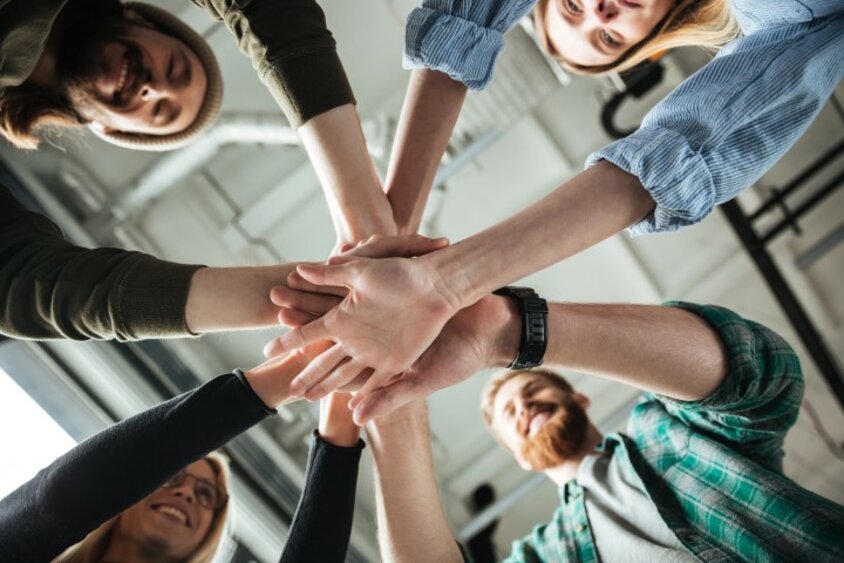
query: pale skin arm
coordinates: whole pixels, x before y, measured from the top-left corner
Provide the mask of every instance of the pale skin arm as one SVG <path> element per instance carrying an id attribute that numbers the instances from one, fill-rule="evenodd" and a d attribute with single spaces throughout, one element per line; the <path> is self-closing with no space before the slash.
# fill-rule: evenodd
<path id="1" fill-rule="evenodd" d="M 443 154 L 446 148 L 466 95 L 467 87 L 443 73 L 422 68 L 412 73 L 398 125 L 385 184 L 386 190 L 400 234 L 411 234 L 418 230 L 428 196 Z"/>
<path id="2" fill-rule="evenodd" d="M 309 120 L 297 130 L 324 190 L 339 243 L 355 243 L 374 234 L 395 234 L 396 230 L 392 212 L 368 153 L 359 118 L 355 106 L 348 104 L 327 111 Z"/>
<path id="3" fill-rule="evenodd" d="M 434 340 L 448 320 L 458 311 L 473 304 L 494 290 L 575 254 L 607 238 L 647 216 L 654 209 L 654 202 L 635 177 L 606 162 L 602 162 L 575 177 L 535 204 L 507 220 L 463 241 L 426 256 L 412 260 L 392 259 L 373 260 L 359 259 L 328 265 L 302 265 L 296 270 L 306 280 L 318 285 L 346 286 L 350 295 L 336 308 L 317 321 L 290 332 L 280 338 L 278 352 L 284 352 L 323 338 L 333 338 L 339 345 L 324 362 L 319 359 L 298 377 L 295 386 L 298 392 L 323 380 L 344 357 L 350 357 L 364 366 L 376 368 L 375 374 L 362 390 L 365 394 L 385 384 L 392 375 L 407 370 Z"/>
<path id="4" fill-rule="evenodd" d="M 368 425 L 367 434 L 375 465 L 376 503 L 378 527 L 378 539 L 382 560 L 391 563 L 414 563 L 420 561 L 420 554 L 424 554 L 424 560 L 446 563 L 462 563 L 463 559 L 446 520 L 440 502 L 434 473 L 426 408 L 423 400 L 408 405 L 392 414 Z"/>
<path id="5" fill-rule="evenodd" d="M 678 308 L 642 305 L 550 303 L 548 318 L 548 341 L 545 357 L 545 364 L 613 380 L 644 390 L 687 401 L 703 399 L 713 393 L 721 384 L 728 373 L 729 360 L 723 343 L 715 330 L 698 315 Z M 444 329 L 443 334 L 419 360 L 404 379 L 361 398 L 354 398 L 355 419 L 360 423 L 385 414 L 400 406 L 463 380 L 483 369 L 504 367 L 517 355 L 522 319 L 511 299 L 489 295 L 474 306 L 460 312 Z"/>

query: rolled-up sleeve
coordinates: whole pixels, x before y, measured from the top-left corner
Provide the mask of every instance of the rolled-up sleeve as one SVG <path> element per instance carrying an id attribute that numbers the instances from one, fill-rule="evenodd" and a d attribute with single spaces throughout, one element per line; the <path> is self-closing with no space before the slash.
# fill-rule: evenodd
<path id="1" fill-rule="evenodd" d="M 536 0 L 425 0 L 422 6 L 413 10 L 407 18 L 404 66 L 409 69 L 426 68 L 442 72 L 466 85 L 469 89 L 478 90 L 485 88 L 492 80 L 495 62 L 504 46 L 504 35 L 533 5 Z"/>
<path id="2" fill-rule="evenodd" d="M 703 220 L 714 207 L 735 197 L 769 170 L 798 139 L 816 117 L 844 73 L 844 15 L 814 20 L 808 23 L 768 29 L 742 38 L 729 45 L 712 61 L 678 87 L 647 115 L 638 131 L 589 155 L 586 167 L 604 159 L 636 176 L 656 202 L 653 214 L 629 229 L 632 235 L 680 229 Z"/>

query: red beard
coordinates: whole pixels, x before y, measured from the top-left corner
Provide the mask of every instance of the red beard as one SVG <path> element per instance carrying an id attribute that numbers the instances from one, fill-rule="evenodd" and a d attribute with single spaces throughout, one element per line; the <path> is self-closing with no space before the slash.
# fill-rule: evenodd
<path id="1" fill-rule="evenodd" d="M 526 440 L 521 449 L 521 456 L 534 470 L 541 471 L 559 465 L 579 452 L 584 442 L 588 423 L 588 419 L 584 409 L 574 400 L 567 398 L 564 404 L 558 406 L 556 410 L 537 433 L 536 435 Z"/>

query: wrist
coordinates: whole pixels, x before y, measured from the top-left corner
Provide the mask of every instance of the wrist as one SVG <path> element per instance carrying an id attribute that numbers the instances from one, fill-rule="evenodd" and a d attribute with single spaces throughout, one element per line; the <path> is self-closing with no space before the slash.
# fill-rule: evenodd
<path id="1" fill-rule="evenodd" d="M 489 357 L 488 368 L 507 368 L 518 355 L 521 343 L 522 322 L 522 316 L 518 306 L 514 300 L 506 297 L 496 295 L 489 298 L 495 302 L 497 323 L 495 324 L 496 328 L 492 336 Z"/>
<path id="2" fill-rule="evenodd" d="M 360 434 L 360 430 L 353 420 L 353 413 L 348 407 L 348 403 L 351 397 L 349 394 L 336 392 L 323 399 L 320 404 L 320 418 L 318 430 L 321 438 L 327 442 L 337 446 L 346 447 L 351 447 L 357 444 Z"/>

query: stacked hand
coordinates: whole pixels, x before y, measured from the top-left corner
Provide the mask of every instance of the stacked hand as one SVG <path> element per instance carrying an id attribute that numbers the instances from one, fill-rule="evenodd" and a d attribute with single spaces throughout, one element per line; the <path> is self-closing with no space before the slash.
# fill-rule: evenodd
<path id="1" fill-rule="evenodd" d="M 336 345 L 319 356 L 292 382 L 291 391 L 314 401 L 360 377 L 368 379 L 350 403 L 359 424 L 388 412 L 410 401 L 463 380 L 479 370 L 509 363 L 518 347 L 519 325 L 509 322 L 514 313 L 508 300 L 490 295 L 453 316 L 454 308 L 451 301 L 438 288 L 435 275 L 420 267 L 421 261 L 405 258 L 375 258 L 395 253 L 406 255 L 437 250 L 426 238 L 414 237 L 371 238 L 368 243 L 329 261 L 329 265 L 300 267 L 288 280 L 289 287 L 275 287 L 271 299 L 282 308 L 279 319 L 294 330 L 267 345 L 265 352 L 272 356 L 324 339 L 334 340 Z M 338 285 L 347 288 L 350 293 L 341 299 Z"/>

